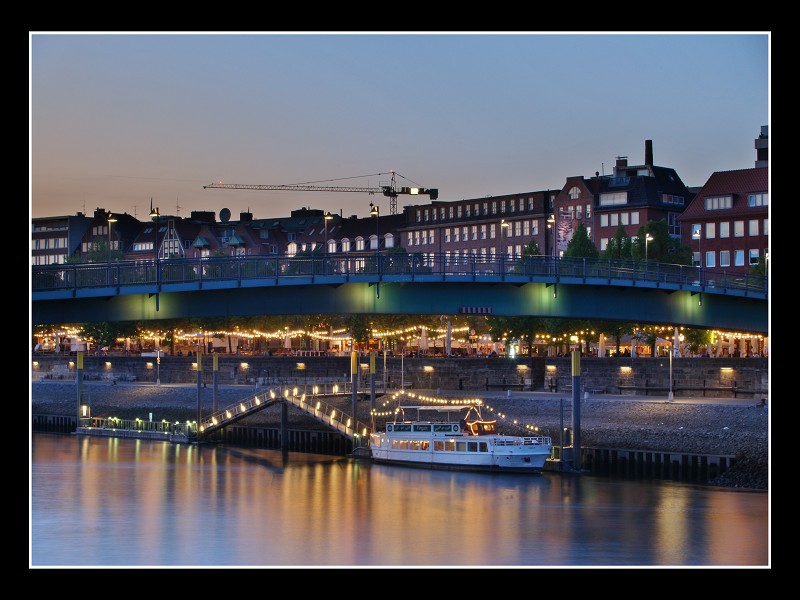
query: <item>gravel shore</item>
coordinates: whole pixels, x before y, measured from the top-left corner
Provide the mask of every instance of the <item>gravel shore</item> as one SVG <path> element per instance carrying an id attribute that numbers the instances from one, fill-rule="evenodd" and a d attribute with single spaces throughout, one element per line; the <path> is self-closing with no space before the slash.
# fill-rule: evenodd
<path id="1" fill-rule="evenodd" d="M 710 485 L 768 491 L 769 475 L 769 424 L 768 407 L 759 407 L 755 400 L 731 399 L 682 399 L 671 402 L 650 398 L 633 398 L 626 396 L 601 395 L 580 400 L 581 446 L 587 447 L 631 449 L 736 456 L 736 463 Z M 91 402 L 93 416 L 115 416 L 123 419 L 148 418 L 150 412 L 154 420 L 195 420 L 197 415 L 198 389 L 191 385 L 169 385 L 117 384 L 84 382 L 84 397 Z M 557 443 L 562 422 L 561 406 L 565 406 L 564 426 L 571 425 L 571 396 L 532 392 L 473 392 L 469 394 L 443 391 L 437 395 L 430 391 L 412 390 L 413 394 L 458 398 L 480 398 L 484 403 L 484 417 L 497 419 L 500 430 L 514 431 L 514 422 L 536 426 Z M 31 414 L 70 415 L 76 414 L 77 396 L 75 382 L 33 381 L 30 386 Z M 220 386 L 217 391 L 218 408 L 223 408 L 253 394 L 257 390 L 244 386 Z M 319 422 L 295 409 L 289 408 L 290 426 L 294 428 L 325 428 Z M 272 406 L 246 419 L 259 424 L 280 422 L 280 406 Z M 213 405 L 213 390 L 209 387 L 200 390 L 203 415 L 211 414 Z M 370 402 L 358 402 L 359 420 L 369 422 Z M 350 413 L 350 398 L 331 403 Z M 382 410 L 389 396 L 376 399 L 376 408 Z"/>

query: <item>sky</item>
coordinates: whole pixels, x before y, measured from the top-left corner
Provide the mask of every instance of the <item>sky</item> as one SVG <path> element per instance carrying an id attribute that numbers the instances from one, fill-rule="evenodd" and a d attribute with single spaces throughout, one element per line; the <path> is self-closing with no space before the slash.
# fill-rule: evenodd
<path id="1" fill-rule="evenodd" d="M 390 213 L 389 198 L 364 192 L 247 191 L 203 189 L 212 182 L 260 185 L 305 184 L 375 188 L 389 184 L 394 170 L 397 184 L 438 189 L 440 202 L 562 188 L 567 177 L 611 173 L 617 157 L 626 156 L 630 165 L 644 163 L 645 140 L 652 140 L 655 165 L 674 168 L 687 186 L 702 186 L 713 172 L 755 167 L 754 140 L 770 119 L 770 32 L 580 33 L 400 32 L 127 33 L 29 32 L 30 217 L 63 216 L 103 209 L 147 220 L 151 199 L 162 215 L 190 216 L 193 211 L 249 212 L 257 219 L 289 215 L 291 210 L 307 207 L 349 216 L 369 217 L 369 202 L 377 203 L 382 214 Z M 400 195 L 397 206 L 429 203 L 429 198 Z"/>

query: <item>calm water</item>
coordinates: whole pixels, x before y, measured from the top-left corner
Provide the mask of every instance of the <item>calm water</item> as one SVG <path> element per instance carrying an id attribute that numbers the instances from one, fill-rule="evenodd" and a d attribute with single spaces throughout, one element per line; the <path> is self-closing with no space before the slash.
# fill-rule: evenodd
<path id="1" fill-rule="evenodd" d="M 770 502 L 768 493 L 732 491 L 668 482 L 616 481 L 598 477 L 545 474 L 538 476 L 457 473 L 375 465 L 365 460 L 225 446 L 176 445 L 160 442 L 34 433 L 31 437 L 30 566 L 306 566 L 540 566 L 770 566 Z"/>

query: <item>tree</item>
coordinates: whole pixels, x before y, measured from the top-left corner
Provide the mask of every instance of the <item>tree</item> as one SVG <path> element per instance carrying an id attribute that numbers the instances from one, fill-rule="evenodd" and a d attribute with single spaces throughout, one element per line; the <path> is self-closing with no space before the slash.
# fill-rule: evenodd
<path id="1" fill-rule="evenodd" d="M 564 257 L 581 258 L 599 258 L 599 252 L 595 244 L 589 237 L 587 228 L 583 223 L 579 223 L 575 229 L 572 238 L 569 242 L 566 250 L 564 253 Z"/>
<path id="2" fill-rule="evenodd" d="M 688 245 L 682 244 L 679 238 L 674 237 L 669 234 L 669 228 L 665 218 L 658 221 L 648 221 L 646 225 L 640 226 L 632 248 L 632 259 L 637 260 L 642 260 L 646 258 L 650 261 L 691 266 L 693 255 L 692 250 Z M 652 239 L 649 243 L 645 241 L 647 234 L 651 235 Z"/>
<path id="3" fill-rule="evenodd" d="M 606 248 L 602 254 L 603 258 L 629 260 L 632 258 L 632 245 L 631 238 L 628 236 L 624 226 L 620 224 L 617 229 L 613 238 L 610 239 Z"/>

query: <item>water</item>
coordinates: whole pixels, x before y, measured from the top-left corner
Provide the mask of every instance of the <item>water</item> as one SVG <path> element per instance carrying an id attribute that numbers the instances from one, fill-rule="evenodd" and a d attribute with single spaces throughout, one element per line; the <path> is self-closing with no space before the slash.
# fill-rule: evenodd
<path id="1" fill-rule="evenodd" d="M 377 465 L 361 459 L 247 448 L 33 433 L 31 439 L 30 567 L 201 567 L 507 566 L 530 567 L 715 566 L 766 567 L 770 565 L 769 496 L 766 492 L 739 491 L 660 481 L 621 481 L 592 476 L 545 473 L 539 476 L 462 473 Z"/>

